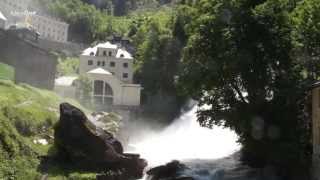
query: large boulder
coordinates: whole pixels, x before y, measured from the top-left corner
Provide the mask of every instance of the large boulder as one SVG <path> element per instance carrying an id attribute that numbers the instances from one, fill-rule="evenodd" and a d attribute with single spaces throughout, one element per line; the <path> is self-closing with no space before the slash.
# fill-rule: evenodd
<path id="1" fill-rule="evenodd" d="M 188 169 L 188 167 L 178 161 L 172 161 L 172 162 L 153 168 L 148 171 L 147 170 L 148 179 L 153 180 L 194 180 L 194 178 L 185 176 L 182 175 L 184 171 Z"/>
<path id="2" fill-rule="evenodd" d="M 66 161 L 70 161 L 76 165 L 80 164 L 86 166 L 91 169 L 96 168 L 107 170 L 113 170 L 122 169 L 128 176 L 140 178 L 143 174 L 143 171 L 147 164 L 145 160 L 139 158 L 139 155 L 123 153 L 122 144 L 111 134 L 93 125 L 82 111 L 75 107 L 67 103 L 60 104 L 60 119 L 54 129 L 55 143 L 58 152 L 58 156 Z"/>

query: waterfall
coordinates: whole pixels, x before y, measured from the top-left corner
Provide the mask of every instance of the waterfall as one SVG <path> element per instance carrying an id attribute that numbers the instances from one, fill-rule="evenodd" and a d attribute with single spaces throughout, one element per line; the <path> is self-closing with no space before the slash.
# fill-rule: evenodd
<path id="1" fill-rule="evenodd" d="M 217 159 L 229 156 L 239 150 L 240 146 L 236 141 L 238 136 L 232 131 L 219 126 L 215 126 L 211 129 L 201 127 L 197 121 L 196 112 L 198 107 L 194 106 L 192 109 L 184 113 L 178 118 L 168 127 L 162 131 L 157 133 L 149 133 L 144 135 L 143 139 L 131 144 L 140 155 L 148 161 L 150 167 L 161 165 L 173 160 L 180 160 L 180 161 L 193 159 L 204 160 L 208 160 Z"/>

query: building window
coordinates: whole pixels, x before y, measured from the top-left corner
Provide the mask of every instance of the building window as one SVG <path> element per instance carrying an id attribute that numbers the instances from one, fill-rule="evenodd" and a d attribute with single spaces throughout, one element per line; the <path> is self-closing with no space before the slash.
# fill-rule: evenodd
<path id="1" fill-rule="evenodd" d="M 123 67 L 126 68 L 128 68 L 128 63 L 123 63 Z"/>
<path id="2" fill-rule="evenodd" d="M 103 56 L 107 56 L 107 52 L 105 51 L 103 51 Z"/>
<path id="3" fill-rule="evenodd" d="M 93 56 L 94 54 L 94 52 L 92 52 L 91 51 L 90 56 Z"/>
<path id="4" fill-rule="evenodd" d="M 100 66 L 101 65 L 101 61 L 97 61 L 97 66 Z"/>
<path id="5" fill-rule="evenodd" d="M 120 57 L 123 58 L 124 56 L 125 55 L 121 54 Z"/>
<path id="6" fill-rule="evenodd" d="M 93 60 L 88 60 L 88 65 L 93 65 Z"/>
<path id="7" fill-rule="evenodd" d="M 116 66 L 115 62 L 110 62 L 110 67 L 115 67 Z"/>
<path id="8" fill-rule="evenodd" d="M 110 50 L 109 52 L 109 56 L 112 56 L 112 52 Z"/>
<path id="9" fill-rule="evenodd" d="M 123 73 L 123 78 L 128 78 L 128 73 Z"/>
<path id="10" fill-rule="evenodd" d="M 94 88 L 93 92 L 94 90 L 94 95 L 103 95 L 103 86 L 104 82 L 99 80 L 95 80 L 94 83 Z"/>
<path id="11" fill-rule="evenodd" d="M 102 61 L 102 66 L 105 66 L 105 61 Z"/>

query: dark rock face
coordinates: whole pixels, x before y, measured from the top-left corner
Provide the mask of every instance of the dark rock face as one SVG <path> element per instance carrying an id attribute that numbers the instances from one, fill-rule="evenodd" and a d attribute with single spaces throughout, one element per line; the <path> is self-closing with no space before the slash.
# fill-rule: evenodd
<path id="1" fill-rule="evenodd" d="M 152 180 L 194 180 L 194 178 L 190 177 L 181 176 L 181 174 L 184 170 L 188 169 L 188 167 L 178 161 L 172 161 L 172 162 L 165 164 L 167 165 L 160 166 L 150 169 L 147 173 L 147 174 L 151 179 Z"/>
<path id="2" fill-rule="evenodd" d="M 55 145 L 58 151 L 58 156 L 65 161 L 69 161 L 75 164 L 81 164 L 89 169 L 110 170 L 116 170 L 120 169 L 129 177 L 135 177 L 139 178 L 143 176 L 143 171 L 147 164 L 145 160 L 139 158 L 139 155 L 129 154 L 124 154 L 123 151 L 122 144 L 109 133 L 102 130 L 96 127 L 90 122 L 82 111 L 75 107 L 67 103 L 60 104 L 60 120 L 56 126 L 54 135 L 55 137 Z"/>

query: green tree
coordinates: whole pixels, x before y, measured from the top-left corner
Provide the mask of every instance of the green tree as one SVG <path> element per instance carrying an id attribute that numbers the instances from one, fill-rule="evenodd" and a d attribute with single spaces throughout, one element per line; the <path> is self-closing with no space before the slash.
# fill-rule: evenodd
<path id="1" fill-rule="evenodd" d="M 311 81 L 315 80 L 319 80 L 320 74 L 320 40 L 319 42 L 320 36 L 320 0 L 305 0 L 300 2 L 298 6 L 292 14 L 293 16 L 294 28 L 294 32 L 293 34 L 295 38 L 295 42 L 297 47 L 297 53 L 300 57 L 301 62 L 304 64 L 305 70 L 306 78 Z"/>
<path id="2" fill-rule="evenodd" d="M 269 165 L 277 167 L 284 177 L 303 179 L 298 173 L 304 170 L 308 171 L 310 160 L 306 150 L 309 143 L 308 134 L 309 130 L 302 118 L 303 110 L 303 102 L 305 95 L 305 91 L 301 74 L 302 68 L 293 54 L 294 46 L 292 38 L 292 27 L 290 14 L 293 9 L 291 1 L 281 0 L 268 0 L 264 1 L 240 0 L 231 1 L 217 0 L 213 1 L 201 0 L 196 5 L 198 15 L 190 29 L 192 35 L 186 48 L 183 59 L 183 66 L 180 78 L 181 88 L 183 92 L 190 94 L 199 101 L 199 105 L 208 105 L 208 107 L 198 111 L 200 125 L 210 127 L 214 124 L 227 126 L 236 131 L 239 136 L 239 141 L 243 146 L 243 160 L 253 166 L 262 167 Z"/>
<path id="3" fill-rule="evenodd" d="M 63 58 L 59 58 L 58 61 L 59 63 L 57 67 L 57 75 L 60 76 L 77 75 L 79 70 L 79 60 L 78 58 L 74 58 L 68 57 L 64 59 Z"/>
<path id="4" fill-rule="evenodd" d="M 76 80 L 77 86 L 77 97 L 84 106 L 89 107 L 91 108 L 92 106 L 91 100 L 91 96 L 93 89 L 92 85 L 93 83 L 88 76 L 84 75 L 81 75 L 77 81 Z"/>

